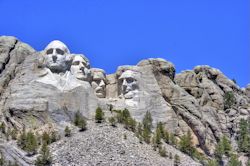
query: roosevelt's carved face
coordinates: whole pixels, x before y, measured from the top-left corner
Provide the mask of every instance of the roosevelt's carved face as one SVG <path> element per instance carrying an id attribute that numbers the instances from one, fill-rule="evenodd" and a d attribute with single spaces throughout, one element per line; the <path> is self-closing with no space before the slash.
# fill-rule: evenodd
<path id="1" fill-rule="evenodd" d="M 70 69 L 72 74 L 75 75 L 76 78 L 80 80 L 86 81 L 90 81 L 91 75 L 89 68 L 89 63 L 87 59 L 85 59 L 80 55 L 75 55 L 73 59 L 72 64 Z"/>
<path id="2" fill-rule="evenodd" d="M 105 98 L 106 96 L 106 77 L 105 72 L 101 69 L 94 69 L 96 70 L 92 70 L 93 78 L 91 85 L 92 86 L 97 97 L 101 98 Z"/>
<path id="3" fill-rule="evenodd" d="M 44 54 L 45 59 L 46 67 L 48 67 L 51 71 L 56 73 L 65 72 L 69 67 L 69 66 L 68 62 L 70 61 L 69 52 L 69 51 L 66 45 L 63 43 L 57 40 L 50 42 L 49 44 L 45 49 L 45 56 Z"/>
<path id="4" fill-rule="evenodd" d="M 123 72 L 121 76 L 119 77 L 119 81 L 121 85 L 121 90 L 124 97 L 124 98 L 129 99 L 133 98 L 138 91 L 138 85 L 135 75 L 137 74 L 134 71 L 128 70 L 124 72 Z"/>

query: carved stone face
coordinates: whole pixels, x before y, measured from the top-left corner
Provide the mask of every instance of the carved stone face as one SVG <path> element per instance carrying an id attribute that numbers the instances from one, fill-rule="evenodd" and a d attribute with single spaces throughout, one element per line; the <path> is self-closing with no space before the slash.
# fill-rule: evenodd
<path id="1" fill-rule="evenodd" d="M 93 79 L 91 85 L 92 86 L 97 97 L 101 98 L 105 98 L 106 96 L 106 77 L 105 72 L 101 69 L 94 69 L 93 71 L 92 69 Z"/>
<path id="2" fill-rule="evenodd" d="M 70 58 L 68 57 L 69 51 L 66 45 L 60 41 L 56 40 L 55 40 L 48 44 L 48 45 L 45 49 L 45 62 L 46 67 L 48 67 L 51 71 L 56 73 L 65 72 L 69 67 L 69 66 L 68 62 Z"/>
<path id="3" fill-rule="evenodd" d="M 70 69 L 72 74 L 75 75 L 76 78 L 80 80 L 86 81 L 90 81 L 91 75 L 89 68 L 89 63 L 87 59 L 85 59 L 80 55 L 75 55 L 73 59 L 72 64 Z"/>
<path id="4" fill-rule="evenodd" d="M 134 71 L 128 70 L 123 73 L 122 74 L 119 78 L 119 82 L 121 83 L 121 90 L 123 95 L 125 99 L 129 99 L 133 98 L 138 91 L 138 85 L 135 75 L 137 74 Z"/>

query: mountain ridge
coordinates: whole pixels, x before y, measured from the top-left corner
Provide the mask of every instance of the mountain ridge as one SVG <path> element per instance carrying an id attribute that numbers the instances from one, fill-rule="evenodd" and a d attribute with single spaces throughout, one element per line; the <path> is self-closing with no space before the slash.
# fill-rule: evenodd
<path id="1" fill-rule="evenodd" d="M 223 135 L 226 136 L 232 143 L 238 140 L 237 136 L 241 119 L 248 119 L 250 116 L 250 105 L 249 101 L 250 89 L 250 84 L 245 88 L 240 88 L 236 83 L 229 79 L 219 70 L 205 65 L 197 66 L 193 69 L 176 74 L 175 68 L 172 63 L 161 58 L 150 58 L 139 62 L 134 66 L 120 66 L 114 74 L 105 75 L 105 71 L 98 69 L 92 69 L 87 58 L 82 55 L 76 54 L 66 54 L 71 57 L 69 69 L 63 71 L 64 75 L 55 73 L 46 65 L 47 61 L 48 50 L 37 52 L 33 48 L 13 37 L 2 36 L 0 39 L 0 88 L 0 92 L 1 120 L 10 130 L 15 129 L 20 132 L 25 128 L 40 133 L 44 131 L 57 131 L 59 135 L 63 134 L 64 127 L 71 124 L 75 114 L 78 110 L 89 122 L 93 121 L 96 108 L 98 107 L 107 112 L 112 104 L 112 109 L 117 110 L 128 109 L 135 120 L 141 122 L 146 112 L 150 110 L 153 120 L 153 125 L 155 129 L 158 122 L 162 122 L 167 130 L 172 133 L 179 139 L 189 131 L 191 131 L 194 145 L 200 152 L 209 157 L 213 157 L 215 152 L 216 147 Z M 73 64 L 77 56 L 84 57 L 85 63 L 83 74 L 75 71 L 80 63 Z M 232 103 L 228 102 L 224 97 L 231 94 L 234 96 Z M 2 133 L 2 140 L 7 139 Z M 237 151 L 237 144 L 232 148 Z"/>

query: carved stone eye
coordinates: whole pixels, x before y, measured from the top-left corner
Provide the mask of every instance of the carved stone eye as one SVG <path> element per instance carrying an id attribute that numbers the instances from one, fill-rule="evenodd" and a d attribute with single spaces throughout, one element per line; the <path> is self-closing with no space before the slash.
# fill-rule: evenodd
<path id="1" fill-rule="evenodd" d="M 86 62 L 82 61 L 84 62 L 82 62 L 83 66 L 87 66 Z"/>
<path id="2" fill-rule="evenodd" d="M 135 81 L 134 80 L 133 78 L 126 78 L 127 83 L 131 83 Z"/>
<path id="3" fill-rule="evenodd" d="M 71 64 L 74 65 L 79 65 L 81 63 L 79 61 L 75 61 Z"/>
<path id="4" fill-rule="evenodd" d="M 57 54 L 64 55 L 64 51 L 60 49 L 57 48 L 56 50 Z"/>
<path id="5" fill-rule="evenodd" d="M 99 85 L 101 81 L 100 79 L 96 80 L 94 81 Z"/>
<path id="6" fill-rule="evenodd" d="M 48 50 L 47 50 L 46 54 L 48 55 L 53 53 L 53 49 L 52 48 Z"/>

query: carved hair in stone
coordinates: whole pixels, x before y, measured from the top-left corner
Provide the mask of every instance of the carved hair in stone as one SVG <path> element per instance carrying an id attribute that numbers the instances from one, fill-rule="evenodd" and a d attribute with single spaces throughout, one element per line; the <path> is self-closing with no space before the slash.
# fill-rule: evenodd
<path id="1" fill-rule="evenodd" d="M 127 70 L 123 72 L 119 78 L 119 84 L 118 86 L 120 87 L 121 93 L 125 99 L 130 99 L 134 97 L 138 92 L 139 87 L 138 86 L 137 77 L 136 79 L 137 72 L 131 70 Z"/>
<path id="2" fill-rule="evenodd" d="M 92 68 L 91 70 L 93 78 L 92 79 L 91 85 L 94 90 L 95 93 L 97 97 L 101 98 L 105 98 L 106 96 L 106 75 L 104 70 L 96 68 Z"/>
<path id="3" fill-rule="evenodd" d="M 70 54 L 70 52 L 66 45 L 60 41 L 56 40 L 54 40 L 48 44 L 44 51 L 45 65 L 48 68 L 54 73 L 59 73 L 63 72 L 63 73 L 69 70 L 71 64 L 72 58 Z"/>
<path id="4" fill-rule="evenodd" d="M 72 64 L 70 70 L 71 72 L 77 79 L 90 82 L 91 77 L 90 66 L 88 59 L 83 55 L 79 54 L 77 54 L 73 56 L 73 59 Z"/>

